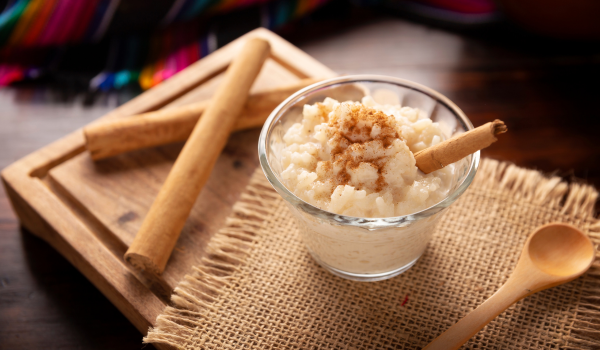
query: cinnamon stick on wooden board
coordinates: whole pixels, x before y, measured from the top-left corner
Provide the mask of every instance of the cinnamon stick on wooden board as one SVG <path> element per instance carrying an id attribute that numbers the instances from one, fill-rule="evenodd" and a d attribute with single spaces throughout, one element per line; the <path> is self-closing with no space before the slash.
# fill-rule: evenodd
<path id="1" fill-rule="evenodd" d="M 90 153 L 92 159 L 98 160 L 139 149 L 183 141 L 189 137 L 194 127 L 210 103 L 210 99 L 168 110 L 145 113 L 122 120 L 112 120 L 102 123 L 93 124 L 83 129 L 86 140 L 86 146 Z M 235 131 L 262 126 L 274 108 L 295 92 L 322 79 L 308 78 L 286 86 L 250 95 L 240 115 L 237 119 L 233 129 Z"/>
<path id="2" fill-rule="evenodd" d="M 441 169 L 447 165 L 455 162 L 477 151 L 487 147 L 497 140 L 496 135 L 506 132 L 507 128 L 502 120 L 495 120 L 481 126 L 433 146 L 425 149 L 414 154 L 417 167 L 426 174 Z"/>
<path id="3" fill-rule="evenodd" d="M 125 254 L 125 260 L 134 267 L 158 274 L 162 273 L 183 227 L 196 200 L 225 144 L 247 99 L 251 87 L 270 51 L 270 44 L 262 39 L 254 38 L 248 40 L 240 53 L 233 61 L 225 73 L 225 77 L 180 153 L 141 226 L 133 242 Z"/>

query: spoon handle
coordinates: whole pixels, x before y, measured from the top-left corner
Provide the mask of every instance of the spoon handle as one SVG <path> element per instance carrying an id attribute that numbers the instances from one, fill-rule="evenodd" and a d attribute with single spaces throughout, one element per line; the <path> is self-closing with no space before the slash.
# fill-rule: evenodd
<path id="1" fill-rule="evenodd" d="M 452 326 L 423 349 L 424 350 L 442 350 L 457 349 L 461 346 L 492 320 L 514 303 L 526 296 L 531 292 L 524 284 L 511 278 L 493 295 L 473 311 L 468 314 L 454 325 Z"/>

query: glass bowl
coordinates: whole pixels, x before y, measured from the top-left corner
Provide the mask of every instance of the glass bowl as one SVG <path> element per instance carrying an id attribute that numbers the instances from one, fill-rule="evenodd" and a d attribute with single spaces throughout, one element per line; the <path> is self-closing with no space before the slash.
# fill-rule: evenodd
<path id="1" fill-rule="evenodd" d="M 433 121 L 439 123 L 444 136 L 448 138 L 472 129 L 473 125 L 461 110 L 446 97 L 435 91 L 417 83 L 393 77 L 373 75 L 354 75 L 334 78 L 311 85 L 295 93 L 279 105 L 264 124 L 259 140 L 259 157 L 261 166 L 268 180 L 285 201 L 296 220 L 303 240 L 312 257 L 324 268 L 337 276 L 358 281 L 375 281 L 387 279 L 400 274 L 414 265 L 425 250 L 437 223 L 447 208 L 460 197 L 472 182 L 478 167 L 480 156 L 477 152 L 449 166 L 454 168 L 453 184 L 446 198 L 429 208 L 404 216 L 379 218 L 352 217 L 325 211 L 304 201 L 293 194 L 284 184 L 280 176 L 283 170 L 279 155 L 284 145 L 283 136 L 290 126 L 302 119 L 302 109 L 304 105 L 323 101 L 326 96 L 341 101 L 360 101 L 364 95 L 371 95 L 377 102 L 396 104 L 420 109 L 429 115 Z"/>

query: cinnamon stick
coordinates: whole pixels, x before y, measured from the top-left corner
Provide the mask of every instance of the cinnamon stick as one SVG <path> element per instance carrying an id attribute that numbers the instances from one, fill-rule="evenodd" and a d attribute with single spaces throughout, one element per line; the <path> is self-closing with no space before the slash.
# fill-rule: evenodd
<path id="1" fill-rule="evenodd" d="M 447 165 L 455 162 L 477 151 L 487 147 L 497 140 L 496 135 L 506 132 L 507 128 L 502 120 L 495 120 L 479 127 L 464 133 L 456 137 L 451 138 L 414 154 L 417 167 L 426 174 L 442 168 Z"/>
<path id="2" fill-rule="evenodd" d="M 167 262 L 190 212 L 202 188 L 208 179 L 213 167 L 223 148 L 247 99 L 251 87 L 270 51 L 269 43 L 263 39 L 255 38 L 249 40 L 227 70 L 223 81 L 182 149 L 156 199 L 151 207 L 134 240 L 125 255 L 125 260 L 136 268 L 159 274 L 163 272 Z"/>
<path id="3" fill-rule="evenodd" d="M 121 120 L 113 120 L 88 126 L 84 130 L 86 141 L 86 146 L 90 153 L 92 159 L 98 160 L 134 150 L 177 142 L 186 140 L 190 135 L 194 127 L 211 101 L 207 100 L 167 110 L 146 113 Z M 308 78 L 295 83 L 263 92 L 250 95 L 242 111 L 233 128 L 234 131 L 262 126 L 273 109 L 293 93 L 320 80 L 315 78 Z"/>

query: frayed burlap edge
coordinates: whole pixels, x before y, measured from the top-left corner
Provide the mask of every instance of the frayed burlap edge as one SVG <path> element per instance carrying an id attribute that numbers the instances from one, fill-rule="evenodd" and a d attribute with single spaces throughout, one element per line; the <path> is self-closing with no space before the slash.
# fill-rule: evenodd
<path id="1" fill-rule="evenodd" d="M 193 272 L 185 277 L 175 289 L 171 298 L 172 306 L 168 306 L 156 320 L 156 326 L 150 329 L 147 336 L 142 340 L 146 343 L 159 343 L 181 348 L 182 344 L 190 344 L 193 336 L 199 324 L 198 320 L 207 318 L 207 314 L 214 309 L 212 305 L 224 288 L 230 286 L 230 281 L 260 237 L 262 227 L 273 213 L 274 204 L 280 199 L 259 169 L 252 177 L 248 186 L 234 207 L 232 213 L 221 230 L 212 238 L 207 249 L 207 255 L 198 266 L 193 266 Z M 580 220 L 594 218 L 598 191 L 592 186 L 575 182 L 567 183 L 557 176 L 546 176 L 538 171 L 521 168 L 509 163 L 488 159 L 482 159 L 478 173 L 470 190 L 485 189 L 500 196 L 558 210 L 563 214 Z M 597 258 L 585 279 L 580 299 L 574 312 L 572 324 L 568 325 L 569 333 L 565 338 L 563 349 L 597 349 L 600 336 L 600 325 L 597 320 L 600 319 L 600 265 L 598 252 L 600 243 L 600 220 L 593 219 L 582 229 L 587 232 L 596 246 Z"/>

